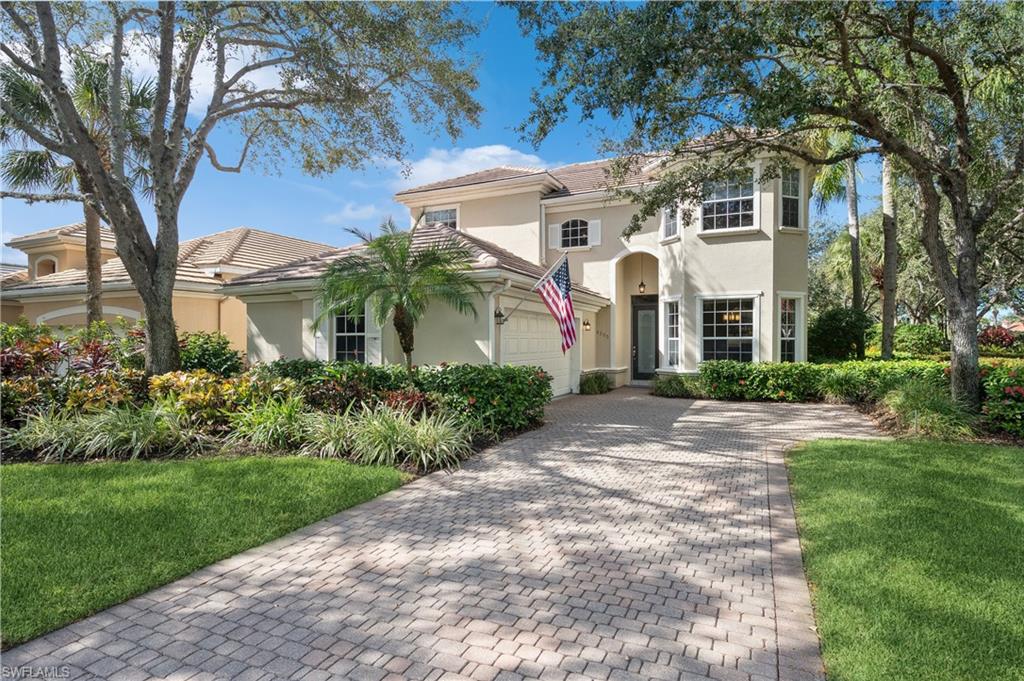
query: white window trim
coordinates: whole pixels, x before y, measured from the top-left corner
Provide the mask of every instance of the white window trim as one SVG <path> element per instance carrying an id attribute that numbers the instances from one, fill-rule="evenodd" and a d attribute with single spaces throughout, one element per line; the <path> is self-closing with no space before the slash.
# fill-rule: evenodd
<path id="1" fill-rule="evenodd" d="M 589 251 L 601 244 L 601 236 L 602 222 L 600 218 L 593 218 L 575 215 L 564 219 L 559 219 L 554 224 L 548 223 L 548 230 L 554 230 L 558 246 L 551 249 L 562 253 L 575 252 L 582 252 Z M 587 245 L 566 247 L 561 246 L 562 242 L 562 227 L 565 223 L 574 220 L 578 220 L 587 222 Z M 595 233 L 597 237 L 596 242 L 594 238 Z M 551 236 L 549 233 L 548 237 L 550 241 Z"/>
<path id="2" fill-rule="evenodd" d="M 33 278 L 39 278 L 39 264 L 42 262 L 52 262 L 54 265 L 54 273 L 59 272 L 59 261 L 54 255 L 42 255 L 37 257 L 33 265 Z"/>
<path id="3" fill-rule="evenodd" d="M 685 322 L 683 298 L 681 295 L 668 295 L 659 297 L 659 343 L 659 353 L 665 360 L 658 369 L 658 373 L 681 373 L 685 364 Z M 679 307 L 678 313 L 679 323 L 678 335 L 679 347 L 679 363 L 675 366 L 669 366 L 668 361 L 668 329 L 666 305 L 673 302 L 678 303 Z"/>
<path id="4" fill-rule="evenodd" d="M 681 204 L 676 201 L 676 233 L 673 235 L 666 235 L 666 230 L 667 222 L 666 215 L 667 207 L 662 209 L 660 212 L 659 243 L 663 245 L 675 242 L 680 240 L 682 224 L 681 225 L 682 215 Z"/>
<path id="5" fill-rule="evenodd" d="M 703 237 L 724 236 L 748 234 L 753 234 L 761 231 L 761 196 L 764 190 L 763 183 L 759 182 L 759 178 L 761 171 L 761 161 L 756 161 L 748 169 L 752 172 L 753 190 L 753 225 L 749 227 L 743 227 L 719 229 L 705 230 L 703 226 L 703 216 L 704 200 L 700 202 L 698 228 L 698 235 Z"/>
<path id="6" fill-rule="evenodd" d="M 808 198 L 808 192 L 807 171 L 806 167 L 797 167 L 800 177 L 799 215 L 800 227 L 783 226 L 782 222 L 783 208 L 782 179 L 781 175 L 775 182 L 778 197 L 776 213 L 776 222 L 779 232 L 786 233 L 802 234 L 806 232 L 809 219 L 808 208 L 809 203 Z"/>
<path id="7" fill-rule="evenodd" d="M 437 205 L 427 206 L 422 209 L 422 218 L 424 223 L 426 223 L 426 214 L 430 212 L 455 209 L 456 219 L 456 231 L 462 231 L 461 210 L 460 211 L 461 203 L 456 203 L 454 204 Z"/>
<path id="8" fill-rule="evenodd" d="M 329 354 L 329 361 L 339 361 L 337 358 L 337 340 L 339 335 L 337 327 L 337 314 L 330 316 L 329 327 L 330 331 Z M 364 330 L 362 334 L 352 333 L 346 333 L 341 335 L 354 336 L 362 335 L 364 339 L 363 364 L 370 364 L 369 349 L 370 335 L 368 326 L 369 316 L 369 305 L 364 310 Z"/>
<path id="9" fill-rule="evenodd" d="M 807 296 L 806 292 L 786 291 L 777 291 L 775 307 L 775 326 L 776 330 L 774 342 L 775 350 L 775 361 L 781 362 L 781 299 L 797 299 L 797 315 L 796 319 L 797 327 L 796 362 L 802 362 L 807 361 L 807 327 L 806 304 Z"/>
<path id="10" fill-rule="evenodd" d="M 704 362 L 703 355 L 703 303 L 705 299 L 753 298 L 752 363 L 761 362 L 760 349 L 761 317 L 761 302 L 764 295 L 764 291 L 727 291 L 724 292 L 695 293 L 694 320 L 696 327 L 696 358 L 698 366 Z"/>

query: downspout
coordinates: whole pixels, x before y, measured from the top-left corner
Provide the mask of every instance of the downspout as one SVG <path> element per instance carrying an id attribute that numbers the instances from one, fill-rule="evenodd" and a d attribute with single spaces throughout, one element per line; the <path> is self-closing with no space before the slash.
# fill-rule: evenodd
<path id="1" fill-rule="evenodd" d="M 503 284 L 494 287 L 488 295 L 488 329 L 489 333 L 488 344 L 488 359 L 491 364 L 496 364 L 496 353 L 497 347 L 495 314 L 496 310 L 496 296 L 509 290 L 512 285 L 511 279 L 506 278 Z"/>

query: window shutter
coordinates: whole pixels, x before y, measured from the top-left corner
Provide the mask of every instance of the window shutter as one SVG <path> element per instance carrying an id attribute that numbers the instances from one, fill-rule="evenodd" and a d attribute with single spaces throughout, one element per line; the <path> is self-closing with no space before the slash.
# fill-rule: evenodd
<path id="1" fill-rule="evenodd" d="M 375 319 L 369 301 L 365 307 L 364 327 L 365 329 L 365 360 L 367 364 L 374 365 L 379 365 L 383 364 L 382 351 L 382 332 Z"/>
<path id="2" fill-rule="evenodd" d="M 548 236 L 548 247 L 551 249 L 556 250 L 561 247 L 561 222 L 547 224 Z"/>
<path id="3" fill-rule="evenodd" d="M 318 325 L 315 333 L 314 346 L 314 352 L 316 359 L 323 361 L 329 361 L 330 343 L 330 336 L 333 326 L 333 319 L 330 317 L 325 317 Z M 315 314 L 319 314 L 321 308 L 318 303 L 314 305 Z"/>
<path id="4" fill-rule="evenodd" d="M 601 243 L 601 220 L 590 220 L 588 223 L 588 244 L 591 246 L 599 246 Z"/>

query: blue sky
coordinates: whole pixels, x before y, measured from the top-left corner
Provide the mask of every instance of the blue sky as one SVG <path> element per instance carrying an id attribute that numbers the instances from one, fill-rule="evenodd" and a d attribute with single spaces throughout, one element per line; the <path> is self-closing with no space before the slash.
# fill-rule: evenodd
<path id="1" fill-rule="evenodd" d="M 297 165 L 284 165 L 268 174 L 262 168 L 244 168 L 241 174 L 218 173 L 204 159 L 181 207 L 179 227 L 182 240 L 241 225 L 260 228 L 335 245 L 345 245 L 353 240 L 344 227 L 373 228 L 390 214 L 403 223 L 406 213 L 391 197 L 400 188 L 497 165 L 547 166 L 596 159 L 599 140 L 591 131 L 571 121 L 561 126 L 536 150 L 520 140 L 515 128 L 529 115 L 529 91 L 539 81 L 540 70 L 531 41 L 520 35 L 512 9 L 479 2 L 467 8 L 483 27 L 479 36 L 466 47 L 481 58 L 476 96 L 484 109 L 479 127 L 468 129 L 455 143 L 420 130 L 406 130 L 413 151 L 408 160 L 412 176 L 403 178 L 400 168 L 391 166 L 368 167 L 359 171 L 343 170 L 322 178 L 306 177 Z M 3 242 L 17 235 L 81 220 L 81 207 L 75 204 L 30 204 L 4 199 L 2 216 Z M 877 164 L 863 163 L 864 178 L 861 188 L 861 209 L 868 210 L 878 205 L 879 184 Z M 230 147 L 241 145 L 227 131 L 219 131 L 214 138 L 215 146 L 223 147 L 222 158 L 231 159 Z M 845 207 L 835 204 L 822 216 L 845 223 Z M 4 247 L 3 262 L 24 262 L 22 253 Z M 148 223 L 153 226 L 152 211 L 148 209 Z"/>

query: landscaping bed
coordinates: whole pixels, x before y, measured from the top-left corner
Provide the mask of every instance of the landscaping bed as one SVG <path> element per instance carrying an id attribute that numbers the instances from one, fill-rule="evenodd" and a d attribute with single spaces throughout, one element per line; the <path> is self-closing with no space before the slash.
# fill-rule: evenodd
<path id="1" fill-rule="evenodd" d="M 861 681 L 985 679 L 989 681 L 1020 679 L 1024 671 L 1024 448 L 907 440 L 895 442 L 818 441 L 801 446 L 788 459 L 806 571 L 812 590 L 818 631 L 829 681 Z"/>
<path id="2" fill-rule="evenodd" d="M 261 544 L 400 486 L 405 475 L 394 468 L 359 466 L 343 461 L 292 456 L 155 462 L 109 462 L 69 465 L 12 464 L 1 467 L 3 532 L 0 536 L 0 569 L 2 573 L 3 645 L 22 642 L 181 577 L 206 565 Z"/>

